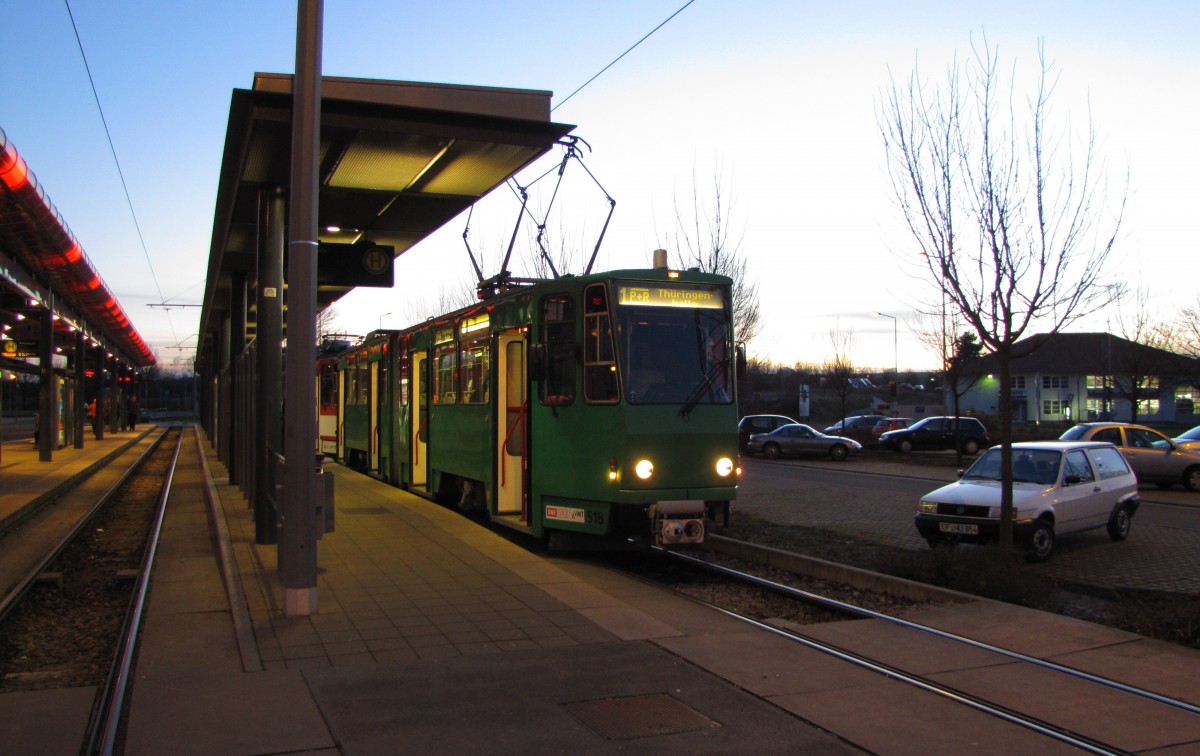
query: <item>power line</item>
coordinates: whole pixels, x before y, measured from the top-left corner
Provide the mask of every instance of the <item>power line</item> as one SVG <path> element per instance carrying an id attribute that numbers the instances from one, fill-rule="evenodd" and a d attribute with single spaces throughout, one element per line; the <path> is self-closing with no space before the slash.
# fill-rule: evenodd
<path id="1" fill-rule="evenodd" d="M 150 258 L 125 179 L 115 148 L 94 81 L 70 5 L 69 0 L 64 1 L 85 69 L 114 161 L 140 244 L 160 299 L 164 299 L 153 265 Z M 167 316 L 172 332 L 172 337 L 176 338 L 172 321 L 168 311 Z"/>
<path id="2" fill-rule="evenodd" d="M 696 0 L 688 0 L 683 5 L 666 19 L 645 35 L 629 48 L 598 72 L 590 78 L 563 100 L 551 108 L 551 114 L 556 109 L 564 104 L 614 65 L 622 58 L 638 46 L 653 34 L 674 18 Z"/>

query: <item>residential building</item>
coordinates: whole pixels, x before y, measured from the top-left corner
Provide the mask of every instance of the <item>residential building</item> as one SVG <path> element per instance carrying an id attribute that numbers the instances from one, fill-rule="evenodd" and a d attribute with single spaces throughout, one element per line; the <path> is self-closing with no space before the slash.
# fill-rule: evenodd
<path id="1" fill-rule="evenodd" d="M 1063 333 L 1037 335 L 1014 343 L 1014 357 L 1009 366 L 1013 423 L 1047 423 L 1066 424 L 1098 420 L 1197 425 L 1196 400 L 1200 383 L 1200 360 L 1132 341 L 1107 333 Z M 994 355 L 985 355 L 968 367 L 968 373 L 980 377 L 961 399 L 962 414 L 999 414 L 999 363 Z"/>

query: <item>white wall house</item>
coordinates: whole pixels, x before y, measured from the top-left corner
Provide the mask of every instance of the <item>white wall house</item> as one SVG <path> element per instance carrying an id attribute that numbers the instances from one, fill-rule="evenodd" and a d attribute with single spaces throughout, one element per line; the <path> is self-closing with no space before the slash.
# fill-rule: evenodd
<path id="1" fill-rule="evenodd" d="M 1200 360 L 1140 344 L 1106 333 L 1061 333 L 1034 336 L 1016 343 L 1011 367 L 1013 423 L 1072 423 L 1099 420 L 1196 425 Z M 985 355 L 966 371 L 978 378 L 960 401 L 963 414 L 999 415 L 999 364 L 993 355 Z M 947 406 L 953 405 L 948 389 Z"/>

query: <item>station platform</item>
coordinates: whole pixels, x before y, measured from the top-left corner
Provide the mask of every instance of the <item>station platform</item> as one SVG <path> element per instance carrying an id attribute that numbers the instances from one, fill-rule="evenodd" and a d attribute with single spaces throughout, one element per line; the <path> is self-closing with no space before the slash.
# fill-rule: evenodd
<path id="1" fill-rule="evenodd" d="M 122 747 L 124 754 L 195 754 L 858 753 L 894 754 L 1075 752 L 1003 722 L 870 672 L 853 668 L 669 591 L 579 561 L 534 555 L 453 511 L 332 463 L 325 469 L 335 476 L 336 529 L 318 540 L 318 613 L 308 617 L 285 617 L 273 546 L 255 546 L 252 512 L 199 433 L 181 456 L 158 555 Z M 910 619 L 1093 671 L 1200 703 L 1200 653 L 1076 620 L 986 600 L 919 609 Z M 1029 683 L 1028 669 L 982 661 L 972 649 L 896 642 L 894 632 L 872 619 L 805 628 L 815 635 L 853 642 L 949 679 L 977 674 L 982 665 L 995 685 L 1012 689 Z M 15 752 L 76 753 L 79 744 L 61 723 L 89 701 L 82 691 L 4 695 L 0 739 Z M 1103 722 L 1108 740 L 1134 751 L 1200 752 L 1200 716 L 1147 713 L 1133 708 L 1079 714 Z M 1070 702 L 1068 685 L 1039 677 L 1039 700 Z"/>

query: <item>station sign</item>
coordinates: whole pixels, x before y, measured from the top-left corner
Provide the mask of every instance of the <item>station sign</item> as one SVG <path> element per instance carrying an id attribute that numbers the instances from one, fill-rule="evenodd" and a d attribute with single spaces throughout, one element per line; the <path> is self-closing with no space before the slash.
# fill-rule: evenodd
<path id="1" fill-rule="evenodd" d="M 329 244 L 323 243 L 318 246 L 317 269 L 317 280 L 319 285 L 354 287 L 391 288 L 394 283 L 394 247 L 371 244 Z"/>
<path id="2" fill-rule="evenodd" d="M 11 358 L 17 358 L 38 357 L 38 343 L 35 341 L 0 340 L 0 356 Z"/>

